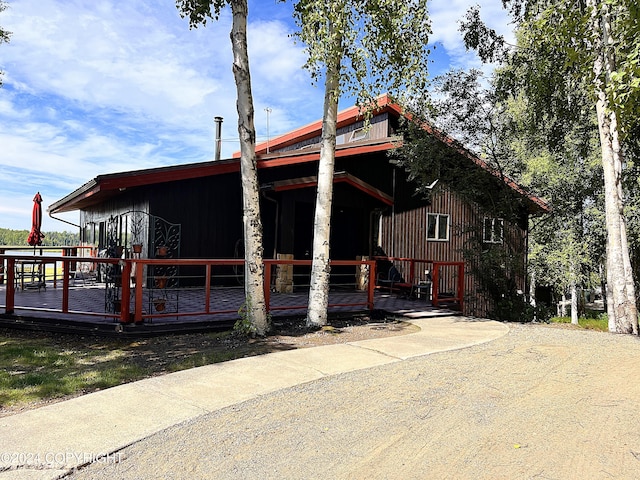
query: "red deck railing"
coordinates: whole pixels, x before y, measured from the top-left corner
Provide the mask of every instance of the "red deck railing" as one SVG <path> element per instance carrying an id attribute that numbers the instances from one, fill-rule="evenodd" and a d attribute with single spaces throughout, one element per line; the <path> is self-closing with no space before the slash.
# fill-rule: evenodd
<path id="1" fill-rule="evenodd" d="M 212 280 L 219 280 L 222 275 L 216 272 L 235 268 L 242 273 L 244 266 L 244 259 L 128 259 L 61 255 L 62 256 L 16 255 L 8 253 L 0 256 L 0 264 L 6 264 L 6 299 L 4 308 L 5 314 L 14 314 L 16 307 L 15 299 L 16 289 L 16 266 L 22 262 L 39 264 L 46 268 L 47 264 L 54 264 L 53 281 L 50 285 L 57 289 L 58 283 L 62 279 L 62 300 L 59 308 L 49 305 L 45 307 L 17 307 L 36 310 L 112 318 L 123 323 L 135 322 L 139 323 L 151 318 L 180 317 L 236 313 L 239 309 L 212 308 L 211 302 L 219 289 L 213 289 Z M 119 275 L 120 301 L 119 311 L 103 312 L 70 309 L 70 279 L 78 264 L 89 264 L 96 268 L 112 265 L 120 265 Z M 200 307 L 189 310 L 164 312 L 145 310 L 145 302 L 149 302 L 149 293 L 153 280 L 150 273 L 154 267 L 201 267 L 199 290 L 203 292 L 196 303 Z M 462 311 L 464 292 L 464 264 L 460 262 L 438 262 L 410 258 L 384 257 L 406 275 L 404 279 L 407 286 L 420 286 L 429 276 L 432 282 L 431 295 L 432 304 L 437 307 L 442 303 L 456 302 Z M 350 282 L 361 277 L 360 287 L 366 295 L 351 297 L 352 302 L 330 303 L 328 307 L 361 307 L 368 310 L 374 310 L 374 294 L 376 287 L 376 265 L 381 259 L 368 260 L 331 260 L 333 286 L 340 285 L 356 290 L 354 283 L 340 284 L 339 276 L 341 269 Z M 311 260 L 270 260 L 264 260 L 265 274 L 264 292 L 267 311 L 307 309 L 306 299 L 300 295 L 301 304 L 276 305 L 272 303 L 275 268 L 289 266 L 292 271 L 299 269 L 295 283 L 298 288 L 308 282 Z M 62 268 L 61 279 L 55 267 L 60 264 Z"/>
<path id="2" fill-rule="evenodd" d="M 16 255 L 0 255 L 0 261 L 6 261 L 6 292 L 5 313 L 10 314 L 15 313 L 16 266 L 22 263 L 45 266 L 49 264 L 62 264 L 62 299 L 60 308 L 48 308 L 28 307 L 29 310 L 40 310 L 72 314 L 80 314 L 115 318 L 124 323 L 141 322 L 148 318 L 179 317 L 235 313 L 238 309 L 211 309 L 212 280 L 215 276 L 212 270 L 222 267 L 244 267 L 244 260 L 236 259 L 130 259 L 91 257 Z M 202 309 L 165 313 L 144 311 L 144 294 L 149 288 L 145 284 L 153 279 L 148 278 L 149 268 L 159 266 L 190 267 L 200 267 L 204 268 L 203 279 Z M 110 264 L 121 266 L 117 284 L 121 290 L 120 295 L 120 313 L 78 311 L 69 309 L 70 278 L 75 264 L 90 263 L 97 266 Z M 310 267 L 312 261 L 298 260 L 265 260 L 265 278 L 264 291 L 267 310 L 305 309 L 307 304 L 279 306 L 271 304 L 271 292 L 274 266 L 285 265 Z M 364 270 L 369 278 L 375 278 L 375 262 L 371 260 L 331 261 L 331 267 L 350 267 L 354 268 L 366 266 Z M 366 291 L 366 300 L 357 302 L 343 303 L 330 303 L 328 307 L 362 307 L 372 311 L 374 307 L 373 297 L 375 284 L 369 281 Z M 56 288 L 61 276 L 54 269 L 52 287 Z"/>
<path id="3" fill-rule="evenodd" d="M 387 266 L 393 266 L 402 280 L 394 282 L 392 287 L 400 290 L 424 287 L 424 286 L 431 283 L 431 299 L 433 306 L 437 307 L 442 303 L 457 303 L 461 311 L 463 310 L 465 281 L 464 276 L 464 262 L 451 262 L 399 257 L 373 257 L 379 264 L 384 261 Z M 387 273 L 378 268 L 378 275 L 386 275 Z"/>

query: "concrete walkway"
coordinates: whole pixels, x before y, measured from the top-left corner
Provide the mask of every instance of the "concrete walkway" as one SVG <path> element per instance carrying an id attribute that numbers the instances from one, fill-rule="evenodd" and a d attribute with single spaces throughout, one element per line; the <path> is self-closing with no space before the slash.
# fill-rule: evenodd
<path id="1" fill-rule="evenodd" d="M 178 372 L 123 385 L 0 419 L 0 479 L 58 479 L 74 468 L 95 461 L 109 462 L 118 461 L 118 450 L 169 427 L 264 394 L 336 374 L 402 361 L 413 357 L 468 347 L 493 340 L 507 334 L 508 326 L 497 322 L 454 316 L 407 320 L 422 329 L 413 334 L 327 346 L 286 351 L 235 360 Z"/>

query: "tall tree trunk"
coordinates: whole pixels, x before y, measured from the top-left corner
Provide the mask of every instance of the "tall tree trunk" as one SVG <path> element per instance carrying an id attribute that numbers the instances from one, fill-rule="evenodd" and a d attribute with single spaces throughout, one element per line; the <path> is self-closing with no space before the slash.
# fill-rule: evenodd
<path id="1" fill-rule="evenodd" d="M 609 330 L 613 332 L 638 334 L 638 322 L 634 283 L 628 249 L 622 183 L 622 172 L 623 158 L 619 140 L 617 118 L 616 113 L 610 108 L 605 90 L 606 82 L 615 68 L 611 50 L 611 27 L 608 6 L 595 0 L 589 0 L 588 4 L 592 9 L 592 26 L 594 30 L 595 51 L 600 52 L 594 61 L 596 108 L 602 153 L 605 194 L 605 207 L 607 234 L 607 297 L 609 324 Z"/>
<path id="2" fill-rule="evenodd" d="M 532 307 L 536 308 L 537 306 L 537 301 L 535 293 L 536 291 L 536 274 L 534 269 L 530 270 L 529 294 L 529 302 Z"/>
<path id="3" fill-rule="evenodd" d="M 311 277 L 307 319 L 307 326 L 321 326 L 327 324 L 327 317 L 330 271 L 330 230 L 336 143 L 339 79 L 341 56 L 335 58 L 327 65 L 323 117 L 322 140 L 319 163 L 314 228 Z"/>
<path id="4" fill-rule="evenodd" d="M 571 291 L 571 323 L 575 325 L 579 325 L 578 316 L 579 318 L 578 311 L 578 291 L 576 281 L 572 280 L 570 289 Z"/>
<path id="5" fill-rule="evenodd" d="M 262 226 L 260 214 L 259 191 L 255 145 L 254 111 L 252 95 L 246 32 L 248 11 L 247 0 L 230 0 L 233 17 L 231 39 L 234 59 L 233 70 L 237 91 L 238 128 L 241 154 L 240 162 L 243 199 L 243 217 L 245 256 L 245 292 L 247 313 L 257 335 L 264 336 L 269 328 L 263 287 L 264 276 Z"/>

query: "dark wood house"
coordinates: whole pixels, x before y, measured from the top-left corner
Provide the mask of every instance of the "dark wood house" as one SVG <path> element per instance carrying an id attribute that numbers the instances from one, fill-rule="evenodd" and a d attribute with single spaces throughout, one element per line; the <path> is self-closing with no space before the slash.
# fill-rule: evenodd
<path id="1" fill-rule="evenodd" d="M 469 261 L 464 252 L 475 228 L 485 232 L 487 246 L 508 246 L 509 254 L 525 269 L 528 215 L 543 213 L 547 208 L 543 201 L 530 195 L 510 180 L 498 176 L 480 159 L 446 136 L 434 131 L 444 144 L 481 174 L 489 176 L 523 200 L 524 207 L 515 223 L 485 216 L 480 205 L 470 203 L 456 194 L 456 185 L 439 184 L 427 200 L 414 196 L 415 186 L 404 171 L 389 160 L 388 152 L 399 145 L 401 138 L 397 135 L 402 109 L 383 96 L 368 129 L 355 106 L 339 113 L 331 242 L 331 255 L 334 260 L 370 257 L 383 251 L 387 256 L 435 261 Z M 98 176 L 49 207 L 50 214 L 80 210 L 81 241 L 113 256 L 114 245 L 132 249 L 134 244 L 143 244 L 142 257 L 154 257 L 161 246 L 168 246 L 170 255 L 183 258 L 242 258 L 242 205 L 238 154 L 230 159 L 125 172 Z M 283 255 L 288 258 L 310 259 L 321 125 L 319 121 L 257 146 L 265 258 Z M 484 317 L 490 307 L 470 269 L 465 277 L 466 313 Z M 522 291 L 525 287 L 523 270 L 516 273 L 515 282 Z"/>

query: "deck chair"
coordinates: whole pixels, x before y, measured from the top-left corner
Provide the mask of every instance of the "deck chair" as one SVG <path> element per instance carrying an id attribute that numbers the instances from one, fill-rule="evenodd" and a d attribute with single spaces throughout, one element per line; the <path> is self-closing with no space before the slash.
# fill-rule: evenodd
<path id="1" fill-rule="evenodd" d="M 76 280 L 80 280 L 83 285 L 94 285 L 96 282 L 98 277 L 97 272 L 91 268 L 91 264 L 86 262 L 78 263 L 78 267 L 75 272 L 71 272 L 71 278 L 75 287 L 76 283 Z"/>
<path id="2" fill-rule="evenodd" d="M 398 287 L 407 285 L 401 274 L 395 266 L 391 264 L 387 272 L 380 272 L 377 279 L 376 283 L 379 287 L 383 288 L 387 288 L 391 291 Z"/>
<path id="3" fill-rule="evenodd" d="M 33 290 L 37 289 L 39 292 L 43 287 L 46 291 L 45 272 L 44 265 L 39 263 L 33 263 L 25 262 L 20 265 L 16 265 L 14 271 L 14 284 L 16 289 L 27 290 Z"/>

